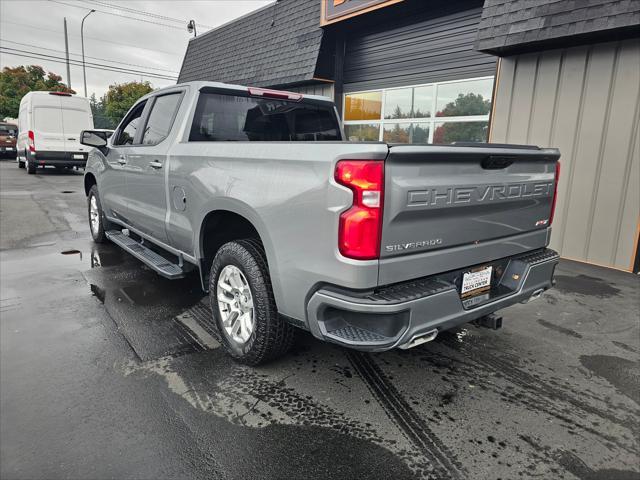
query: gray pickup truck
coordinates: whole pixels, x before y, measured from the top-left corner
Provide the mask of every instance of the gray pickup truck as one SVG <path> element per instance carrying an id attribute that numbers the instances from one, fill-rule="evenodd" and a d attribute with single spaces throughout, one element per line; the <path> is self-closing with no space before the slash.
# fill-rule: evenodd
<path id="1" fill-rule="evenodd" d="M 196 269 L 210 298 L 213 319 L 224 347 L 235 359 L 253 366 L 284 354 L 293 342 L 295 327 L 305 329 L 319 339 L 362 350 L 373 351 L 412 347 L 434 339 L 439 332 L 470 322 L 499 329 L 502 320 L 493 312 L 515 303 L 530 301 L 552 286 L 558 254 L 548 248 L 559 172 L 558 150 L 525 146 L 484 144 L 410 145 L 346 142 L 334 105 L 327 98 L 209 82 L 191 82 L 158 90 L 138 100 L 108 140 L 101 131 L 83 131 L 82 144 L 95 147 L 88 158 L 84 180 L 91 233 L 96 242 L 112 241 L 168 279 L 177 279 Z"/>

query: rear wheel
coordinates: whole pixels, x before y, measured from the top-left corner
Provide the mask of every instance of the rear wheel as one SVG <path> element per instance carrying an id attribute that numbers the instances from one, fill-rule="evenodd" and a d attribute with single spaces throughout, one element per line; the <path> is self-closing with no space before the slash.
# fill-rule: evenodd
<path id="1" fill-rule="evenodd" d="M 227 243 L 218 250 L 211 267 L 209 290 L 211 306 L 215 323 L 224 347 L 231 356 L 238 361 L 249 365 L 258 365 L 274 359 L 286 353 L 292 345 L 294 337 L 294 327 L 282 319 L 278 314 L 274 298 L 264 249 L 258 240 L 245 239 Z"/>
<path id="2" fill-rule="evenodd" d="M 19 159 L 21 158 L 18 155 L 17 159 L 18 167 L 22 169 L 26 168 L 25 167 L 25 162 Z"/>
<path id="3" fill-rule="evenodd" d="M 105 231 L 113 228 L 111 223 L 105 219 L 98 193 L 97 185 L 93 185 L 89 191 L 88 200 L 88 214 L 90 230 L 93 240 L 97 243 L 104 243 L 108 240 L 105 234 Z"/>
<path id="4" fill-rule="evenodd" d="M 26 153 L 25 158 L 26 163 L 25 164 L 27 171 L 28 174 L 35 174 L 36 172 L 36 168 L 37 166 L 34 161 L 30 160 L 28 154 L 27 155 Z"/>

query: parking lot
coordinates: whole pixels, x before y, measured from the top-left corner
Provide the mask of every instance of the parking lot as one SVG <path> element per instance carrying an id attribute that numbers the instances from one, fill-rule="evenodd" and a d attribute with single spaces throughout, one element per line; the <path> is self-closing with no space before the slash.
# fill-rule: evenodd
<path id="1" fill-rule="evenodd" d="M 640 405 L 640 281 L 637 275 L 563 260 L 556 272 L 557 287 L 536 301 L 504 310 L 504 328 L 494 331 L 468 326 L 440 335 L 435 341 L 410 350 L 373 354 L 358 353 L 318 341 L 301 331 L 295 349 L 285 358 L 256 369 L 235 364 L 219 347 L 197 276 L 175 281 L 165 280 L 113 245 L 94 245 L 90 238 L 81 172 L 62 173 L 51 168 L 29 176 L 12 161 L 0 161 L 0 313 L 1 477 L 6 478 L 257 478 L 606 479 L 639 479 Z"/>

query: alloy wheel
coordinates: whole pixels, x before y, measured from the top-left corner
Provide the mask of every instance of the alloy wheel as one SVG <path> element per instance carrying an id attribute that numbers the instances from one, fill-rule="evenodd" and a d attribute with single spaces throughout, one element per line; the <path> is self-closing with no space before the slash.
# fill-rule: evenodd
<path id="1" fill-rule="evenodd" d="M 227 336 L 235 342 L 239 344 L 243 344 L 247 342 L 251 336 L 255 327 L 254 306 L 252 293 L 248 282 L 242 271 L 234 265 L 228 265 L 223 268 L 217 280 L 216 291 L 219 311 L 224 329 Z"/>

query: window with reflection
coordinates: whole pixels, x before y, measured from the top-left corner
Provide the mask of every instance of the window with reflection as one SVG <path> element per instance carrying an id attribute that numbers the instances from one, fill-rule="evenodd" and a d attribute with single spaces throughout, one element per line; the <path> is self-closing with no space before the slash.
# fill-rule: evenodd
<path id="1" fill-rule="evenodd" d="M 379 137 L 380 125 L 376 124 L 346 124 L 344 128 L 345 128 L 345 135 L 347 140 L 356 142 L 359 141 L 378 141 Z"/>
<path id="2" fill-rule="evenodd" d="M 354 94 L 348 94 L 345 96 L 344 113 L 344 118 L 346 121 L 357 120 L 378 120 L 381 118 L 382 104 L 382 91 L 372 92 Z"/>
<path id="3" fill-rule="evenodd" d="M 487 138 L 488 122 L 483 121 L 479 122 L 442 122 L 436 123 L 432 143 L 435 144 L 449 144 L 455 142 L 486 142 Z"/>
<path id="4" fill-rule="evenodd" d="M 450 116 L 488 115 L 491 109 L 491 100 L 493 83 L 493 79 L 483 79 L 470 81 L 439 84 L 437 88 L 436 117 Z"/>
<path id="5" fill-rule="evenodd" d="M 428 84 L 366 92 L 356 92 L 345 95 L 345 105 L 344 122 L 347 137 L 356 141 L 369 140 L 380 140 L 390 143 L 421 143 L 486 142 L 493 87 L 493 77 L 481 78 Z"/>

